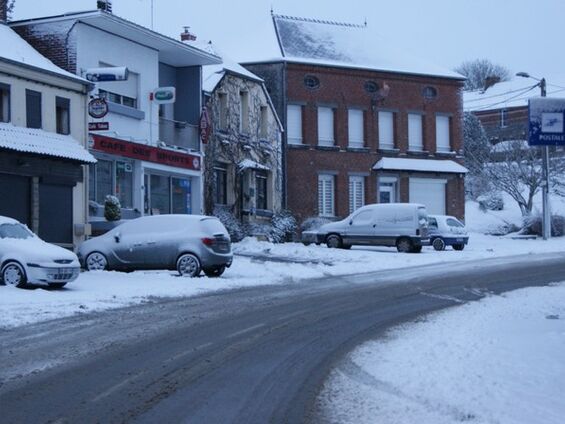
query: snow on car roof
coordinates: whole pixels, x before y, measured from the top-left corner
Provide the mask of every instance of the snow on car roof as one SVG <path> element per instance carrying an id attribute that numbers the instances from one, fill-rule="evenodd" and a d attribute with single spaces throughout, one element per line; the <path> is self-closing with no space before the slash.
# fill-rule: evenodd
<path id="1" fill-rule="evenodd" d="M 4 216 L 0 216 L 0 225 L 3 224 L 13 224 L 18 223 L 20 222 L 12 218 Z"/>

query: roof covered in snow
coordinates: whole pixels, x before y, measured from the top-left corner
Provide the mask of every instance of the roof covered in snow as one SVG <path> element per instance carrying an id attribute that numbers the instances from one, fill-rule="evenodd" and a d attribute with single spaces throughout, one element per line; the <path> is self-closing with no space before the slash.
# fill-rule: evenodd
<path id="1" fill-rule="evenodd" d="M 364 69 L 422 75 L 436 76 L 463 80 L 465 78 L 457 73 L 429 63 L 409 53 L 403 53 L 395 44 L 377 37 L 369 31 L 366 25 L 359 25 L 309 19 L 278 15 L 273 15 L 273 20 L 281 54 L 285 61 L 292 62 Z"/>
<path id="2" fill-rule="evenodd" d="M 429 172 L 446 173 L 467 173 L 468 169 L 452 160 L 417 159 L 399 158 L 381 158 L 373 167 L 374 170 L 388 170 Z"/>
<path id="3" fill-rule="evenodd" d="M 58 67 L 37 51 L 14 31 L 7 25 L 0 23 L 0 38 L 2 47 L 0 49 L 0 60 L 4 60 L 36 69 L 37 70 L 61 76 L 67 79 L 71 79 L 86 85 L 91 83 L 83 79 Z"/>
<path id="4" fill-rule="evenodd" d="M 77 141 L 69 136 L 49 132 L 39 129 L 34 129 L 15 126 L 9 123 L 0 123 L 0 148 L 22 152 L 35 154 L 39 154 L 82 162 L 83 163 L 96 163 L 96 159 Z"/>

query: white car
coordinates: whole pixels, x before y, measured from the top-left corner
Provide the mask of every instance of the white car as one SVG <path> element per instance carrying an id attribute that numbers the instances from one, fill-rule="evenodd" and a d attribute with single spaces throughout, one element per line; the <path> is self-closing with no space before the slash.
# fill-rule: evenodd
<path id="1" fill-rule="evenodd" d="M 67 283 L 75 280 L 80 272 L 80 265 L 77 256 L 72 252 L 61 247 L 43 241 L 25 226 L 16 220 L 11 218 L 0 216 L 0 283 L 10 286 L 23 287 L 28 283 L 47 285 L 57 288 L 63 287 Z"/>
<path id="2" fill-rule="evenodd" d="M 430 243 L 434 248 L 435 250 L 440 251 L 444 250 L 446 246 L 452 246 L 454 250 L 463 250 L 468 243 L 469 237 L 464 224 L 456 218 L 452 216 L 442 215 L 428 215 L 428 224 Z"/>

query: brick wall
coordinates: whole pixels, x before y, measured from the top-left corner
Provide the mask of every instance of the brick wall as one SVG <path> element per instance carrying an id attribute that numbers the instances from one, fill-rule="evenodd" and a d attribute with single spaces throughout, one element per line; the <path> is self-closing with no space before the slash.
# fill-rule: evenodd
<path id="1" fill-rule="evenodd" d="M 481 122 L 489 139 L 494 143 L 507 140 L 514 140 L 527 139 L 528 135 L 528 128 L 529 120 L 527 106 L 506 109 L 506 115 L 504 123 L 501 120 L 501 109 L 497 109 L 473 112 Z"/>

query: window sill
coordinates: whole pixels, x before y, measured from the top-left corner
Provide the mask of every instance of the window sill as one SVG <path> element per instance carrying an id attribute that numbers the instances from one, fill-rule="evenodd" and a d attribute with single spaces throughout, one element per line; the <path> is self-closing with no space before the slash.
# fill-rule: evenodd
<path id="1" fill-rule="evenodd" d="M 338 146 L 322 146 L 318 145 L 314 147 L 316 150 L 329 151 L 340 151 L 340 147 Z"/>
<path id="2" fill-rule="evenodd" d="M 121 104 L 111 102 L 107 102 L 108 104 L 108 108 L 109 112 L 110 112 L 125 116 L 135 119 L 140 120 L 145 120 L 145 112 L 131 107 L 121 105 Z"/>
<path id="3" fill-rule="evenodd" d="M 436 151 L 435 155 L 437 156 L 452 157 L 456 156 L 456 152 L 450 151 L 451 152 L 443 151 Z"/>
<path id="4" fill-rule="evenodd" d="M 349 152 L 368 153 L 370 152 L 370 149 L 366 147 L 347 147 L 346 151 Z"/>
<path id="5" fill-rule="evenodd" d="M 380 153 L 399 153 L 400 151 L 400 149 L 396 148 L 380 148 L 376 150 Z"/>
<path id="6" fill-rule="evenodd" d="M 301 150 L 308 150 L 310 147 L 310 145 L 306 144 L 289 144 L 286 146 L 290 149 Z"/>
<path id="7" fill-rule="evenodd" d="M 429 151 L 425 150 L 409 150 L 406 152 L 410 155 L 419 156 L 427 156 L 429 155 Z"/>

